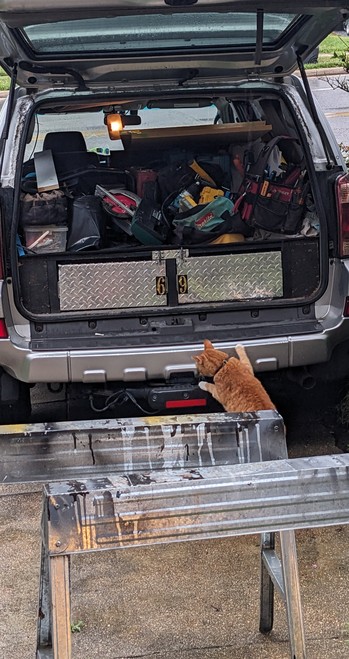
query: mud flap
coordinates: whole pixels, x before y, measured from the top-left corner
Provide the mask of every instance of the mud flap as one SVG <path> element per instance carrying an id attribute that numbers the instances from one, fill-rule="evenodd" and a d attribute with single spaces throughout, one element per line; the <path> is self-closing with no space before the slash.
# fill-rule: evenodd
<path id="1" fill-rule="evenodd" d="M 13 378 L 0 367 L 0 423 L 22 423 L 26 421 L 30 418 L 31 409 L 30 400 L 30 393 L 29 386 L 26 384 Z"/>

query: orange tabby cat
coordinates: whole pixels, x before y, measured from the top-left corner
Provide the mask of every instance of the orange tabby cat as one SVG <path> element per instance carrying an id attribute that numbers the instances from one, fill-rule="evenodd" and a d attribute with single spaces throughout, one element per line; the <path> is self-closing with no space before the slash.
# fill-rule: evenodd
<path id="1" fill-rule="evenodd" d="M 211 393 L 214 398 L 219 401 L 227 412 L 246 412 L 276 409 L 260 381 L 255 377 L 251 363 L 246 353 L 244 346 L 238 344 L 235 349 L 239 359 L 235 357 L 229 357 L 227 353 L 216 349 L 209 340 L 204 340 L 204 351 L 199 355 L 194 357 L 198 371 L 201 375 L 213 377 L 214 384 L 203 382 L 199 383 L 200 388 Z"/>

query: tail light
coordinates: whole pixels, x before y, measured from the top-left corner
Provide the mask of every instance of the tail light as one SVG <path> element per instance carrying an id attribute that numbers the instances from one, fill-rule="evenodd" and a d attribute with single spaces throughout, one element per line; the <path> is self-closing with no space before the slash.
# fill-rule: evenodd
<path id="1" fill-rule="evenodd" d="M 337 208 L 339 224 L 339 255 L 342 257 L 349 257 L 349 174 L 345 174 L 337 178 L 336 183 L 336 190 Z"/>
<path id="2" fill-rule="evenodd" d="M 0 319 L 0 339 L 8 338 L 8 333 L 6 325 L 4 319 Z"/>
<path id="3" fill-rule="evenodd" d="M 1 222 L 0 224 L 0 279 L 1 281 L 4 277 L 3 254 L 2 253 L 2 231 Z"/>

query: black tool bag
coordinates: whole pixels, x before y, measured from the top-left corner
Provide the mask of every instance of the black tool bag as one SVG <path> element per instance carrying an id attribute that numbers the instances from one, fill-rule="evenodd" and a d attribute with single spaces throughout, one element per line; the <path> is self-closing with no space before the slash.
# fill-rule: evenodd
<path id="1" fill-rule="evenodd" d="M 282 142 L 290 144 L 295 141 L 287 137 L 279 136 L 274 138 L 263 147 L 255 163 L 249 164 L 239 191 L 235 207 L 240 213 L 242 218 L 251 226 L 261 228 L 267 231 L 294 234 L 299 231 L 304 213 L 304 203 L 310 187 L 306 171 L 301 163 L 296 164 L 290 163 L 286 166 L 284 173 L 268 172 L 268 161 L 274 148 Z"/>
<path id="2" fill-rule="evenodd" d="M 178 194 L 183 190 L 191 186 L 196 180 L 201 178 L 204 185 L 213 182 L 220 188 L 224 179 L 224 172 L 218 164 L 203 162 L 200 161 L 196 164 L 202 172 L 201 177 L 194 168 L 184 161 L 167 166 L 160 170 L 157 175 L 158 195 L 160 204 L 166 202 L 170 196 Z M 209 176 L 205 179 L 205 174 Z"/>
<path id="3" fill-rule="evenodd" d="M 67 225 L 68 215 L 68 200 L 64 193 L 60 190 L 54 190 L 41 193 L 37 192 L 33 194 L 27 193 L 21 195 L 20 208 L 20 226 L 25 226 Z"/>
<path id="4" fill-rule="evenodd" d="M 76 252 L 93 248 L 98 249 L 102 247 L 103 243 L 105 228 L 105 217 L 102 208 L 100 198 L 93 195 L 88 195 L 75 199 L 72 204 L 72 215 L 68 234 L 67 251 Z"/>
<path id="5" fill-rule="evenodd" d="M 304 213 L 304 208 L 305 200 L 310 188 L 309 181 L 304 181 L 304 177 L 300 178 L 301 172 L 299 172 L 298 182 L 295 186 L 291 185 L 287 185 L 287 181 L 283 184 L 271 183 L 264 188 L 258 196 L 254 209 L 254 215 L 253 226 L 269 231 L 278 232 L 293 235 L 300 230 Z"/>

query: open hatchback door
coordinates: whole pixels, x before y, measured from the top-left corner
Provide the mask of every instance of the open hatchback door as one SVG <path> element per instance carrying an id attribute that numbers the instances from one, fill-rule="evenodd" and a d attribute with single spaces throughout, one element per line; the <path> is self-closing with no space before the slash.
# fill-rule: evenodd
<path id="1" fill-rule="evenodd" d="M 167 79 L 180 81 L 189 78 L 229 79 L 256 76 L 285 76 L 297 67 L 297 55 L 307 56 L 326 35 L 346 18 L 348 8 L 345 3 L 336 1 L 281 2 L 274 0 L 223 0 L 216 2 L 205 0 L 149 0 L 128 2 L 124 0 L 102 0 L 98 4 L 93 0 L 58 0 L 50 5 L 39 0 L 0 0 L 1 37 L 0 54 L 3 67 L 9 74 L 15 61 L 18 65 L 18 83 L 24 87 L 43 87 L 59 83 L 71 86 L 74 78 L 79 87 L 111 85 L 122 81 Z"/>

